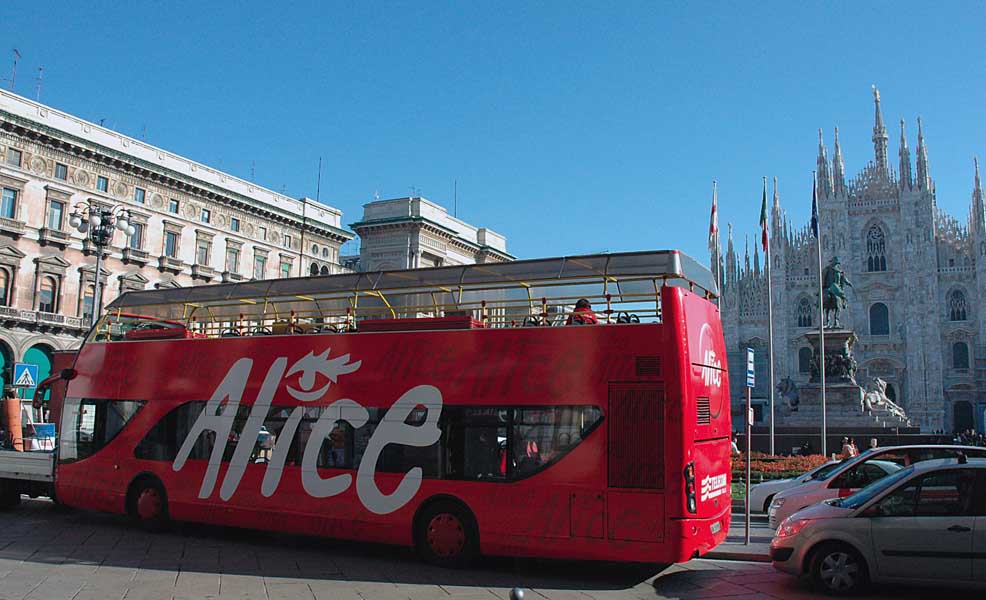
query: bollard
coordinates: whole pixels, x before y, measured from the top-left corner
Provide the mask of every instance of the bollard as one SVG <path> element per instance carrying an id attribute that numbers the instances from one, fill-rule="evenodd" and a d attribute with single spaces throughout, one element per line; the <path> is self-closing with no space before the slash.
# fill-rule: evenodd
<path id="1" fill-rule="evenodd" d="M 510 595 L 510 600 L 524 600 L 525 595 L 523 588 L 516 587 L 511 590 Z"/>

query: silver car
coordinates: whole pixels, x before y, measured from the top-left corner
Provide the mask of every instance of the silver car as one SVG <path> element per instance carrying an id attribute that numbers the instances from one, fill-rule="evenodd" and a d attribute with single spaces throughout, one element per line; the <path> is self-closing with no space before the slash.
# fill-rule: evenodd
<path id="1" fill-rule="evenodd" d="M 845 498 L 831 499 L 793 514 L 781 523 L 770 546 L 770 554 L 775 568 L 791 574 L 809 576 L 817 586 L 829 592 L 841 594 L 853 592 L 871 582 L 889 582 L 986 587 L 986 459 L 960 457 L 953 459 L 928 460 L 902 469 Z"/>
<path id="2" fill-rule="evenodd" d="M 838 461 L 832 461 L 823 464 L 811 470 L 796 477 L 768 481 L 750 486 L 750 505 L 752 511 L 762 510 L 766 514 L 775 495 L 780 492 L 814 479 L 822 479 L 841 463 Z"/>

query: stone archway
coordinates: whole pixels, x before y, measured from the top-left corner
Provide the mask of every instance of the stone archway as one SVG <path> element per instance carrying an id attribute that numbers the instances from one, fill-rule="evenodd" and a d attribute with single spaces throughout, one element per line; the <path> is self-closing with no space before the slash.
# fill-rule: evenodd
<path id="1" fill-rule="evenodd" d="M 975 419 L 971 403 L 967 401 L 958 401 L 953 404 L 953 430 L 959 432 L 975 428 Z"/>
<path id="2" fill-rule="evenodd" d="M 8 344 L 0 339 L 0 391 L 5 386 L 10 384 L 12 377 L 12 371 L 14 362 L 14 353 Z"/>
<path id="3" fill-rule="evenodd" d="M 24 353 L 23 362 L 38 365 L 38 381 L 42 381 L 51 374 L 53 348 L 46 344 L 39 343 L 32 346 Z M 25 390 L 25 398 L 29 399 L 33 399 L 34 395 L 34 389 L 29 390 Z"/>

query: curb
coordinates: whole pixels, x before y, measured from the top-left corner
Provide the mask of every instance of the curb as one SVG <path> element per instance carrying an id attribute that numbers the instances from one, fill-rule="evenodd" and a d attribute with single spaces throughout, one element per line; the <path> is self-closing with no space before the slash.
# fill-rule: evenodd
<path id="1" fill-rule="evenodd" d="M 702 559 L 719 560 L 741 561 L 767 563 L 773 562 L 768 555 L 751 552 L 739 552 L 731 551 L 713 550 L 701 556 Z"/>

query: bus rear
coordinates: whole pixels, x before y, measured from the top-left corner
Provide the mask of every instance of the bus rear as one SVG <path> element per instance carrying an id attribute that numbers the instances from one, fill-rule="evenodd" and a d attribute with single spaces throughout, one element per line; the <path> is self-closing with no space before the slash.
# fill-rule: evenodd
<path id="1" fill-rule="evenodd" d="M 667 509 L 671 534 L 677 538 L 675 563 L 704 554 L 726 539 L 730 522 L 731 502 L 730 436 L 731 432 L 729 387 L 725 346 L 718 308 L 711 302 L 696 294 L 678 287 L 665 287 L 662 294 L 663 319 L 668 348 L 675 348 L 678 377 L 673 380 L 676 410 L 670 411 L 667 434 L 670 441 L 666 463 L 671 501 Z"/>

